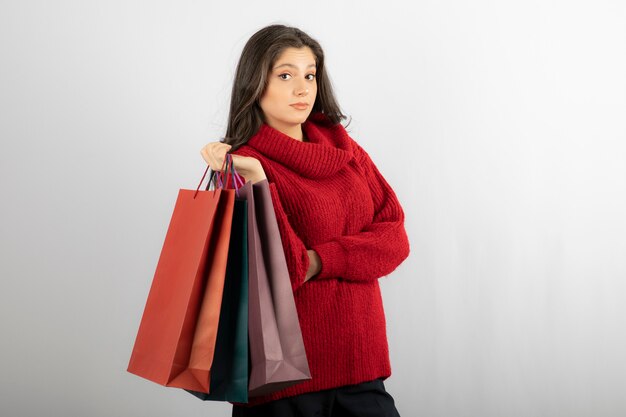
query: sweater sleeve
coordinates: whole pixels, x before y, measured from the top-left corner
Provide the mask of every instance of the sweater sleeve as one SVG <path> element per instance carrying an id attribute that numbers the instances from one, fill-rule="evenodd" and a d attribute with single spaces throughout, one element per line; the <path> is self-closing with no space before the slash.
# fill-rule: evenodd
<path id="1" fill-rule="evenodd" d="M 375 210 L 372 222 L 358 233 L 351 235 L 345 235 L 317 245 L 310 248 L 317 252 L 321 260 L 321 271 L 311 279 L 341 278 L 351 281 L 372 281 L 389 274 L 399 266 L 409 255 L 410 247 L 407 234 L 404 225 L 404 212 L 394 192 L 377 168 L 366 151 L 354 141 L 356 160 L 360 163 L 370 190 Z"/>
<path id="2" fill-rule="evenodd" d="M 280 233 L 292 287 L 294 294 L 298 288 L 304 284 L 310 261 L 308 255 L 307 248 L 293 229 L 289 222 L 288 217 L 283 207 L 275 184 L 270 181 L 269 187 Z"/>

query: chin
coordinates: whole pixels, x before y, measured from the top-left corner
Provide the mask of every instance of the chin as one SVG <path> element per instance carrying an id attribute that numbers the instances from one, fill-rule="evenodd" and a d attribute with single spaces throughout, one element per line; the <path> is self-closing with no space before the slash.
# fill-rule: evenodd
<path id="1" fill-rule="evenodd" d="M 310 114 L 310 111 L 305 111 L 307 112 L 302 112 L 293 119 L 298 120 L 299 123 L 304 123 L 302 122 L 306 121 Z"/>
<path id="2" fill-rule="evenodd" d="M 303 123 L 306 121 L 309 115 L 309 113 L 308 113 L 297 116 L 295 116 L 284 119 L 285 122 L 294 124 Z"/>

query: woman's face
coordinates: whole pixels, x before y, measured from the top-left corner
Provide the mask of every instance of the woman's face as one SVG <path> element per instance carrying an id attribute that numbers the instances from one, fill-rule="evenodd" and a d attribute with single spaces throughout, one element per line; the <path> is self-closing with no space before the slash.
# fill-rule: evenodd
<path id="1" fill-rule="evenodd" d="M 282 131 L 288 133 L 300 128 L 300 124 L 306 120 L 311 112 L 317 93 L 316 66 L 315 56 L 309 47 L 297 48 L 290 47 L 284 50 L 274 64 L 268 75 L 268 85 L 260 100 L 260 106 L 269 125 Z M 300 109 L 291 105 L 301 102 L 306 103 L 306 107 Z"/>

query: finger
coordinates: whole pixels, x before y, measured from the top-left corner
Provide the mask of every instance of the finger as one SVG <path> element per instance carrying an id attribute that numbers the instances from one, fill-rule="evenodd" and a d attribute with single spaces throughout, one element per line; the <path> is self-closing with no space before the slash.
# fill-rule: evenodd
<path id="1" fill-rule="evenodd" d="M 209 143 L 202 148 L 201 153 L 203 157 L 213 171 L 215 171 L 219 169 L 219 167 L 213 151 L 213 147 L 214 147 L 213 143 Z"/>
<path id="2" fill-rule="evenodd" d="M 232 146 L 221 142 L 211 142 L 206 145 L 202 148 L 200 152 L 205 161 L 208 163 L 212 170 L 216 171 L 221 170 L 224 161 L 225 155 Z"/>
<path id="3" fill-rule="evenodd" d="M 214 151 L 214 155 L 219 165 L 219 169 L 222 170 L 226 170 L 226 155 L 228 152 L 232 147 L 232 146 L 227 144 L 221 143 L 215 145 Z"/>
<path id="4" fill-rule="evenodd" d="M 217 169 L 221 171 L 226 168 L 225 167 L 225 157 L 227 149 L 225 145 L 220 143 L 216 143 L 214 147 L 212 148 L 213 156 L 216 162 Z"/>
<path id="5" fill-rule="evenodd" d="M 202 147 L 204 148 L 201 148 L 200 153 L 202 157 L 209 166 L 211 166 L 211 163 L 209 155 L 206 147 Z"/>

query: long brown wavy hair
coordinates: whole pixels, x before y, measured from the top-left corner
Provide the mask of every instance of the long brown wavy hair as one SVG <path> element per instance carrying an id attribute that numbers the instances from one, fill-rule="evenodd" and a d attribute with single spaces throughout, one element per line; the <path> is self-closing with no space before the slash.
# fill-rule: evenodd
<path id="1" fill-rule="evenodd" d="M 320 112 L 325 114 L 334 125 L 348 118 L 341 111 L 334 95 L 330 80 L 324 66 L 324 53 L 319 43 L 300 29 L 278 24 L 274 24 L 265 27 L 256 32 L 248 41 L 243 49 L 237 66 L 232 90 L 226 135 L 221 141 L 232 146 L 230 153 L 248 141 L 258 130 L 265 119 L 259 101 L 266 89 L 268 82 L 268 74 L 278 58 L 285 49 L 291 47 L 297 48 L 309 47 L 314 55 L 316 62 L 316 69 L 317 95 L 311 113 Z"/>

